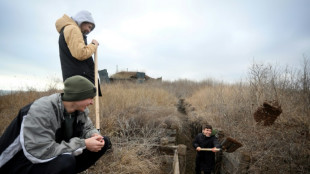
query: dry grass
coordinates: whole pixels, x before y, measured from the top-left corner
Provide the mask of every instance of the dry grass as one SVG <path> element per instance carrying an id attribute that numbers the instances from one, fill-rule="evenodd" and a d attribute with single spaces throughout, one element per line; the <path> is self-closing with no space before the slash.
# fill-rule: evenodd
<path id="1" fill-rule="evenodd" d="M 5 129 L 16 116 L 21 108 L 26 105 L 43 96 L 50 94 L 52 94 L 52 91 L 45 92 L 29 91 L 25 92 L 21 91 L 17 92 L 16 92 L 8 94 L 4 96 L 0 96 L 0 116 L 1 120 L 0 125 L 0 134 L 2 134 L 3 133 Z"/>
<path id="2" fill-rule="evenodd" d="M 187 80 L 181 80 L 173 82 L 158 82 L 141 84 L 129 83 L 121 83 L 102 85 L 103 97 L 100 98 L 101 133 L 110 137 L 113 144 L 113 151 L 103 156 L 96 165 L 83 173 L 158 173 L 166 173 L 162 170 L 163 158 L 156 147 L 162 134 L 162 127 L 174 127 L 178 129 L 178 142 L 188 146 L 187 168 L 186 173 L 193 173 L 194 150 L 190 146 L 195 135 L 201 131 L 201 124 L 210 123 L 214 128 L 222 130 L 228 135 L 243 143 L 243 147 L 237 150 L 250 153 L 251 159 L 248 173 L 310 173 L 310 138 L 309 134 L 310 124 L 310 90 L 309 69 L 307 65 L 302 72 L 286 69 L 281 70 L 268 66 L 254 64 L 249 71 L 249 81 L 230 85 L 209 80 L 200 83 Z M 48 95 L 54 91 L 43 93 L 31 91 L 0 96 L 0 115 L 2 119 L 0 125 L 0 134 L 18 112 L 19 108 L 44 95 Z M 258 108 L 265 101 L 271 101 L 276 100 L 281 105 L 282 113 L 272 125 L 266 126 L 255 122 L 253 115 Z M 178 103 L 182 97 L 185 101 L 184 115 L 177 111 Z M 90 106 L 91 118 L 94 122 L 94 106 Z"/>
<path id="3" fill-rule="evenodd" d="M 175 97 L 163 89 L 155 87 L 150 84 L 136 84 L 128 82 L 129 83 L 119 83 L 106 85 L 102 86 L 103 97 L 100 97 L 101 133 L 110 137 L 113 143 L 113 152 L 103 156 L 98 163 L 95 168 L 87 170 L 91 173 L 142 173 L 164 173 L 161 168 L 163 158 L 158 151 L 157 146 L 159 143 L 159 139 L 162 135 L 162 127 L 168 127 L 175 126 L 181 128 L 181 122 L 177 116 L 178 114 L 174 105 L 178 101 Z M 94 107 L 90 107 L 92 113 L 93 113 Z M 91 116 L 94 122 L 95 121 L 93 116 Z"/>

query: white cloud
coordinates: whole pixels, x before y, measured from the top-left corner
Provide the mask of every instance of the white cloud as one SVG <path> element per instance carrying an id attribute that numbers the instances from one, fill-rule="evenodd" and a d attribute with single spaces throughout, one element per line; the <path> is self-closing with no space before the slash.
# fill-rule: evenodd
<path id="1" fill-rule="evenodd" d="M 140 16 L 129 19 L 123 22 L 120 27 L 120 31 L 131 37 L 144 38 L 155 37 L 153 36 L 159 33 L 164 32 L 165 32 L 170 29 L 175 29 L 182 28 L 184 25 L 184 19 L 181 15 L 176 12 L 170 11 L 152 11 L 154 12 L 149 12 Z"/>
<path id="2" fill-rule="evenodd" d="M 208 78 L 238 79 L 243 76 L 247 66 L 252 63 L 253 58 L 257 61 L 270 63 L 298 65 L 303 54 L 310 55 L 309 37 L 310 39 L 309 24 L 310 17 L 308 8 L 310 2 L 306 0 L 294 1 L 269 1 L 265 0 L 246 2 L 242 1 L 205 1 L 175 0 L 159 1 L 151 0 L 145 1 L 137 0 L 127 1 L 117 0 L 113 1 L 103 0 L 93 0 L 91 7 L 81 0 L 70 1 L 37 2 L 33 0 L 27 1 L 28 2 L 14 0 L 0 3 L 0 10 L 4 14 L 0 18 L 5 24 L 0 29 L 0 58 L 1 62 L 0 69 L 1 78 L 13 77 L 21 74 L 43 78 L 49 74 L 55 74 L 61 78 L 61 72 L 58 49 L 58 34 L 55 28 L 55 21 L 64 14 L 71 16 L 83 9 L 90 10 L 96 22 L 96 28 L 88 37 L 89 41 L 96 39 L 100 44 L 98 52 L 99 64 L 99 69 L 107 69 L 109 74 L 113 74 L 117 66 L 122 69 L 145 71 L 152 77 L 162 76 L 164 80 L 175 80 L 179 78 L 186 78 L 196 80 Z"/>
<path id="3" fill-rule="evenodd" d="M 0 83 L 0 89 L 3 90 L 26 90 L 33 89 L 41 91 L 45 91 L 51 88 L 62 89 L 63 87 L 63 83 L 58 78 L 52 77 L 42 77 L 31 75 L 24 75 L 21 74 L 17 75 L 0 75 L 0 79 L 5 83 Z"/>
<path id="4" fill-rule="evenodd" d="M 134 57 L 138 56 L 137 50 L 135 43 L 131 40 L 129 40 L 127 39 L 120 34 L 123 34 L 116 31 L 106 29 L 102 29 L 104 30 L 101 30 L 98 36 L 98 41 L 102 41 L 104 43 L 101 45 L 107 49 L 112 52 L 124 52 L 130 57 Z"/>

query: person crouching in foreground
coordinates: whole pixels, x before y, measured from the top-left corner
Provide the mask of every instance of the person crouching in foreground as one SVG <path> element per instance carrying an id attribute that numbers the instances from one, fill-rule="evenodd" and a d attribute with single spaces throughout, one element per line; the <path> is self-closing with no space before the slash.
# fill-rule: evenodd
<path id="1" fill-rule="evenodd" d="M 43 97 L 24 107 L 19 111 L 18 116 L 14 119 L 0 138 L 0 173 L 20 173 L 24 174 L 31 173 L 41 173 L 39 174 L 50 173 L 57 174 L 59 173 L 70 174 L 82 172 L 95 163 L 106 151 L 111 148 L 111 143 L 108 137 L 100 135 L 98 131 L 94 126 L 88 116 L 89 114 L 88 106 L 93 104 L 93 98 L 96 94 L 96 89 L 92 83 L 84 77 L 76 75 L 69 78 L 64 82 L 64 93 L 58 93 Z"/>
<path id="2" fill-rule="evenodd" d="M 215 156 L 216 148 L 220 148 L 221 146 L 218 141 L 217 137 L 215 137 L 212 133 L 212 127 L 211 125 L 207 125 L 203 127 L 202 133 L 199 133 L 196 137 L 193 143 L 193 147 L 195 148 L 197 152 L 196 159 L 196 166 L 195 168 L 196 174 L 201 174 L 201 170 L 202 171 L 206 174 L 212 174 L 210 173 L 214 170 L 215 164 Z M 212 151 L 201 151 L 201 148 L 212 148 Z"/>

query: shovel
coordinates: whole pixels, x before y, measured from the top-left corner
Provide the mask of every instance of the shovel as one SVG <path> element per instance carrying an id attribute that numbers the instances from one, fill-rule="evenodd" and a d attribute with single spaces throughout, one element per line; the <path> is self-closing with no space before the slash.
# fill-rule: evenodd
<path id="1" fill-rule="evenodd" d="M 235 151 L 239 148 L 242 147 L 242 144 L 236 140 L 230 137 L 225 138 L 221 143 L 222 147 L 223 148 L 216 148 L 215 151 L 219 151 L 223 150 L 225 152 L 231 153 Z M 201 151 L 212 151 L 212 148 L 201 148 Z"/>

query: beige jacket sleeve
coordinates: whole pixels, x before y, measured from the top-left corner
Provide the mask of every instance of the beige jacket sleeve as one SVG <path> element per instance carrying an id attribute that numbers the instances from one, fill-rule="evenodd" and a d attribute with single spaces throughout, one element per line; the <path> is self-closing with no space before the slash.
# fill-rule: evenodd
<path id="1" fill-rule="evenodd" d="M 85 45 L 82 34 L 80 30 L 77 26 L 70 25 L 64 28 L 64 37 L 72 56 L 81 61 L 82 61 L 92 56 L 97 48 L 97 46 L 93 44 L 91 44 Z"/>

